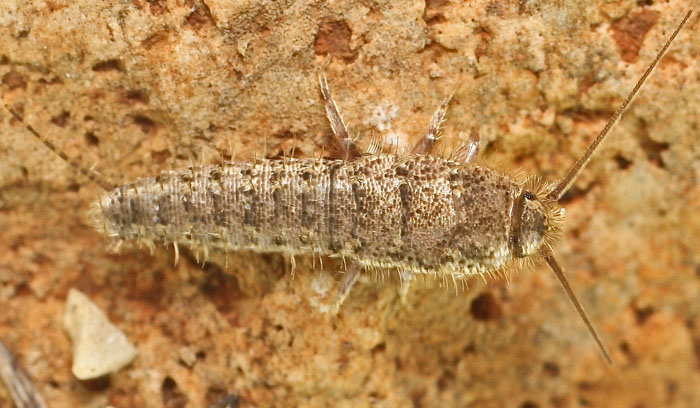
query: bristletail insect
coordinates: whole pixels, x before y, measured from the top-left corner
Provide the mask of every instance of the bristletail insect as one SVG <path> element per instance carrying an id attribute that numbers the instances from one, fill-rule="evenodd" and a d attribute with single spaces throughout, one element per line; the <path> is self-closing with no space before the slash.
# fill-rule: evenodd
<path id="1" fill-rule="evenodd" d="M 660 60 L 693 12 L 689 11 L 634 87 L 593 142 L 559 182 L 550 184 L 533 177 L 520 180 L 476 163 L 478 140 L 471 140 L 447 159 L 431 155 L 452 96 L 446 99 L 432 117 L 427 134 L 405 155 L 377 153 L 376 145 L 363 154 L 352 140 L 331 95 L 325 77 L 320 74 L 320 85 L 327 114 L 340 155 L 340 159 L 263 159 L 252 162 L 227 162 L 217 165 L 197 166 L 140 179 L 128 184 L 114 186 L 66 155 L 26 123 L 27 130 L 79 172 L 101 187 L 106 193 L 92 205 L 91 218 L 96 229 L 119 243 L 132 240 L 151 248 L 158 242 L 173 245 L 177 257 L 179 244 L 205 256 L 211 250 L 247 250 L 343 257 L 351 260 L 340 286 L 334 308 L 336 313 L 363 268 L 393 268 L 399 270 L 405 290 L 414 272 L 457 281 L 471 276 L 499 274 L 515 260 L 534 259 L 544 260 L 552 270 L 608 362 L 612 360 L 601 339 L 574 293 L 553 254 L 553 247 L 562 229 L 564 213 L 558 202 L 570 188 Z M 24 123 L 18 111 L 4 105 L 17 121 Z"/>

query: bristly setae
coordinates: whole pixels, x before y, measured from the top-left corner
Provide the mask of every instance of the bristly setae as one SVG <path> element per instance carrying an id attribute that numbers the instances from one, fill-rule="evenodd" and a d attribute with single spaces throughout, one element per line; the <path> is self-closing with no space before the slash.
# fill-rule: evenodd
<path id="1" fill-rule="evenodd" d="M 499 274 L 515 260 L 544 260 L 552 269 L 607 360 L 611 362 L 610 356 L 570 287 L 553 254 L 553 246 L 562 228 L 564 213 L 558 202 L 571 186 L 690 16 L 689 11 L 634 88 L 587 150 L 558 183 L 548 184 L 534 177 L 521 180 L 474 163 L 479 143 L 473 139 L 448 158 L 431 156 L 450 98 L 433 114 L 428 132 L 407 155 L 377 153 L 376 147 L 362 154 L 350 138 L 323 76 L 320 83 L 328 117 L 341 155 L 338 159 L 265 159 L 242 163 L 232 162 L 168 172 L 115 187 L 69 158 L 27 124 L 27 130 L 107 192 L 92 206 L 91 217 L 96 228 L 117 242 L 135 241 L 151 248 L 159 242 L 174 246 L 185 245 L 205 257 L 210 250 L 249 250 L 292 254 L 312 254 L 343 257 L 352 260 L 341 283 L 335 306 L 335 312 L 346 297 L 362 268 L 394 268 L 399 271 L 405 290 L 413 273 L 427 274 L 444 279 L 461 280 L 470 276 Z M 23 120 L 16 111 L 5 106 L 18 121 Z"/>

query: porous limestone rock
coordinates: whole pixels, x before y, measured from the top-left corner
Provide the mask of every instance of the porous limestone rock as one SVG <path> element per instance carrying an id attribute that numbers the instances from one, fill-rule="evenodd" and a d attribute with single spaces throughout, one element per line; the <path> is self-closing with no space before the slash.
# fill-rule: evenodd
<path id="1" fill-rule="evenodd" d="M 232 396 L 243 406 L 519 407 L 700 407 L 700 58 L 700 22 L 695 15 L 565 200 L 568 219 L 556 251 L 573 287 L 617 362 L 608 368 L 550 271 L 538 264 L 502 280 L 473 281 L 463 290 L 419 279 L 402 305 L 396 275 L 363 275 L 334 321 L 326 313 L 340 279 L 341 260 L 297 257 L 293 280 L 289 260 L 281 256 L 232 253 L 201 266 L 185 252 L 175 267 L 172 248 L 147 249 L 124 246 L 118 254 L 110 253 L 111 241 L 92 230 L 85 214 L 101 191 L 73 171 L 0 108 L 0 336 L 17 352 L 51 406 L 207 406 Z M 318 86 L 317 71 L 324 70 L 343 116 L 363 148 L 374 136 L 390 150 L 409 147 L 425 133 L 432 113 L 446 96 L 456 91 L 438 148 L 448 153 L 475 132 L 483 140 L 480 162 L 514 173 L 536 174 L 555 182 L 583 151 L 635 83 L 693 1 L 414 0 L 128 0 L 4 0 L 0 2 L 0 99 L 22 111 L 27 121 L 68 154 L 117 183 L 221 159 L 251 160 L 263 156 L 330 157 L 329 130 Z M 139 358 L 103 383 L 80 384 L 71 373 L 70 345 L 57 319 L 73 286 L 108 309 L 111 320 L 139 341 Z"/>

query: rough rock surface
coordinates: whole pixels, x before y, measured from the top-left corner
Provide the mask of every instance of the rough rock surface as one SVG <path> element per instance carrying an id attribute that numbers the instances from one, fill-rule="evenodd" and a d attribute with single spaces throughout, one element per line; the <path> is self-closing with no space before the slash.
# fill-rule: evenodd
<path id="1" fill-rule="evenodd" d="M 75 289 L 70 289 L 66 302 L 66 308 L 63 315 L 63 327 L 73 342 L 72 367 L 72 372 L 79 380 L 91 380 L 117 371 L 127 365 L 136 357 L 137 351 L 122 332 L 109 321 L 107 316 L 83 293 Z"/>
<path id="2" fill-rule="evenodd" d="M 89 228 L 85 212 L 99 191 L 43 147 L 3 110 L 0 117 L 0 338 L 14 350 L 52 406 L 200 407 L 236 395 L 242 406 L 462 406 L 483 407 L 700 406 L 700 37 L 700 22 L 695 15 L 565 202 L 568 216 L 565 233 L 557 251 L 575 289 L 611 350 L 617 365 L 607 366 L 550 272 L 541 266 L 527 268 L 507 281 L 474 282 L 461 294 L 430 280 L 415 286 L 402 306 L 395 277 L 381 281 L 367 275 L 353 291 L 336 321 L 323 312 L 337 286 L 340 261 L 298 258 L 294 279 L 284 256 L 238 253 L 201 267 L 187 257 L 173 268 L 173 250 L 128 248 L 111 254 L 108 241 Z M 22 111 L 27 121 L 69 154 L 116 182 L 225 158 L 329 155 L 327 126 L 315 73 L 324 68 L 342 112 L 364 146 L 372 134 L 401 150 L 421 137 L 434 110 L 445 96 L 457 89 L 440 146 L 447 152 L 475 131 L 484 141 L 480 159 L 492 165 L 556 180 L 581 153 L 633 85 L 684 13 L 689 2 L 615 1 L 570 2 L 526 1 L 285 1 L 183 0 L 179 1 L 7 0 L 0 5 L 0 94 L 4 102 Z M 71 345 L 61 328 L 61 313 L 70 287 L 77 287 L 97 303 L 140 349 L 138 360 L 106 381 L 80 382 L 71 375 Z M 0 406 L 9 402 L 0 390 Z"/>

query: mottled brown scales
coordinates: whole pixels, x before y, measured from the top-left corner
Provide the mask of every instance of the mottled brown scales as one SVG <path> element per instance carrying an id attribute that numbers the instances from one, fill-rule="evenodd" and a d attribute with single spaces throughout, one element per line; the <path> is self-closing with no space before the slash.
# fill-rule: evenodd
<path id="1" fill-rule="evenodd" d="M 511 216 L 516 198 L 522 194 L 523 184 L 488 168 L 425 155 L 402 157 L 382 154 L 361 157 L 354 161 L 307 159 L 261 160 L 255 163 L 230 163 L 168 172 L 118 187 L 105 195 L 93 207 L 94 224 L 107 235 L 121 241 L 138 241 L 151 247 L 156 243 L 171 243 L 188 246 L 195 251 L 248 249 L 256 251 L 341 256 L 357 260 L 362 266 L 389 267 L 429 274 L 465 276 L 476 273 L 491 273 L 503 267 L 513 259 L 510 246 Z"/>

